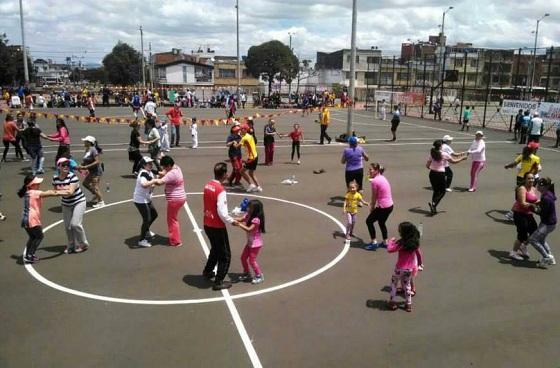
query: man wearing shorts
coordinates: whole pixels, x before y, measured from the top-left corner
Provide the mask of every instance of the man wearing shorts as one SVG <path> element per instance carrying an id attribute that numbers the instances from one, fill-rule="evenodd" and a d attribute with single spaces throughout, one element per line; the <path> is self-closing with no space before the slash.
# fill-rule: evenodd
<path id="1" fill-rule="evenodd" d="M 261 192 L 262 188 L 258 182 L 255 172 L 258 164 L 258 156 L 256 147 L 255 142 L 253 136 L 249 133 L 250 127 L 246 123 L 241 126 L 241 141 L 234 146 L 240 147 L 244 147 L 246 154 L 246 159 L 243 166 L 241 170 L 241 176 L 250 184 L 246 192 Z"/>

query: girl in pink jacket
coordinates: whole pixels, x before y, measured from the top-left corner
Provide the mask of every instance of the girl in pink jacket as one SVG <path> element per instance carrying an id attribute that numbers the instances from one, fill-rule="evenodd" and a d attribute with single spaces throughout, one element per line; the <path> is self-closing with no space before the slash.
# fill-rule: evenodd
<path id="1" fill-rule="evenodd" d="M 388 253 L 398 252 L 398 258 L 391 281 L 391 290 L 390 299 L 387 304 L 389 310 L 396 310 L 398 307 L 395 299 L 397 292 L 397 286 L 400 280 L 403 287 L 406 301 L 405 308 L 407 312 L 412 312 L 412 285 L 413 277 L 417 274 L 419 267 L 422 267 L 422 255 L 419 248 L 420 244 L 420 234 L 415 225 L 409 222 L 402 222 L 399 226 L 398 230 L 401 238 L 398 241 L 393 238 L 388 241 L 387 247 Z"/>

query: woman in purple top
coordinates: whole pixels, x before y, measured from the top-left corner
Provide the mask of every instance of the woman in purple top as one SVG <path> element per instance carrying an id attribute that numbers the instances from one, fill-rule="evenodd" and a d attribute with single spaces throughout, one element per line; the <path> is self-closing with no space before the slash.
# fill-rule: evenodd
<path id="1" fill-rule="evenodd" d="M 388 181 L 383 175 L 385 168 L 378 163 L 372 163 L 369 171 L 372 191 L 372 195 L 370 204 L 371 210 L 370 214 L 366 220 L 366 224 L 372 241 L 365 247 L 368 250 L 374 250 L 379 247 L 386 248 L 388 236 L 387 231 L 386 222 L 393 209 L 393 203 L 390 183 Z M 382 243 L 377 243 L 376 234 L 374 223 L 377 222 L 382 233 L 383 241 Z"/>
<path id="2" fill-rule="evenodd" d="M 358 185 L 358 191 L 362 193 L 363 175 L 363 159 L 368 162 L 369 158 L 368 156 L 364 151 L 362 147 L 358 146 L 358 142 L 356 136 L 352 136 L 348 139 L 349 147 L 344 150 L 341 161 L 342 164 L 346 164 L 345 174 L 346 186 L 351 182 L 355 180 Z"/>
<path id="3" fill-rule="evenodd" d="M 536 231 L 531 234 L 528 241 L 541 255 L 542 257 L 537 264 L 538 267 L 544 267 L 556 264 L 555 258 L 552 253 L 549 245 L 546 241 L 546 237 L 556 228 L 557 219 L 555 205 L 556 197 L 555 195 L 554 184 L 550 178 L 546 177 L 547 178 L 540 178 L 537 183 L 537 190 L 542 194 L 539 206 L 533 206 L 533 208 L 538 210 L 537 212 L 541 218 L 541 222 Z"/>

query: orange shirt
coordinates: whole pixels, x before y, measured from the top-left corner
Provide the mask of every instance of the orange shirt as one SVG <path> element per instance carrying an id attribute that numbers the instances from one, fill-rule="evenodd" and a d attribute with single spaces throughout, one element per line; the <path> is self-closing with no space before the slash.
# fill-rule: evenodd
<path id="1" fill-rule="evenodd" d="M 3 140 L 12 142 L 16 140 L 16 135 L 18 130 L 16 125 L 14 121 L 6 121 L 4 122 L 3 131 Z"/>

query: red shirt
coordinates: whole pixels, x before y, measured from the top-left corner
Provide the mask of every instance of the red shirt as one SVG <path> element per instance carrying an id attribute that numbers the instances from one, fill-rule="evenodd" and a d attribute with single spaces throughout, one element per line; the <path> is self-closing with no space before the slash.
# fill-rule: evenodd
<path id="1" fill-rule="evenodd" d="M 294 141 L 300 141 L 302 135 L 302 131 L 301 130 L 295 131 L 295 130 L 290 133 L 289 134 L 290 138 Z"/>
<path id="2" fill-rule="evenodd" d="M 4 122 L 3 131 L 3 140 L 12 142 L 16 140 L 16 135 L 18 130 L 16 125 L 14 121 L 6 121 Z"/>
<path id="3" fill-rule="evenodd" d="M 170 117 L 170 122 L 174 125 L 180 125 L 181 121 L 182 113 L 180 109 L 171 108 L 166 114 L 166 115 Z"/>
<path id="4" fill-rule="evenodd" d="M 218 214 L 218 195 L 224 191 L 223 187 L 218 181 L 211 180 L 205 185 L 204 190 L 203 198 L 204 206 L 204 226 L 215 228 L 225 228 L 225 224 L 221 219 Z"/>

